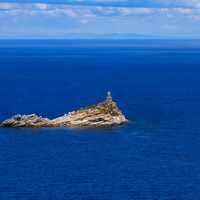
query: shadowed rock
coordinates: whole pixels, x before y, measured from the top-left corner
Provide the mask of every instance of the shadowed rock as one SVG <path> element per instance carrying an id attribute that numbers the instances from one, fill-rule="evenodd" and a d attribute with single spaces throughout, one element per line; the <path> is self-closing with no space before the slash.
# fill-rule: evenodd
<path id="1" fill-rule="evenodd" d="M 22 127 L 30 128 L 51 127 L 69 127 L 73 128 L 90 127 L 110 127 L 120 125 L 127 122 L 128 121 L 119 109 L 117 105 L 112 99 L 112 98 L 109 92 L 106 100 L 102 102 L 85 108 L 81 108 L 81 109 L 77 111 L 69 112 L 69 113 L 59 117 L 51 120 L 47 118 L 43 118 L 38 116 L 34 114 L 28 115 L 16 115 L 12 118 L 8 119 L 1 123 L 1 127 L 17 127 L 15 128 Z"/>

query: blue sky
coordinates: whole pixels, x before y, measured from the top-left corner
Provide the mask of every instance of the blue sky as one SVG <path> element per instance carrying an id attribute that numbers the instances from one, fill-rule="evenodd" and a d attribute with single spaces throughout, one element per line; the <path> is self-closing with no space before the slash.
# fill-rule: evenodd
<path id="1" fill-rule="evenodd" d="M 104 35 L 109 34 L 129 34 L 133 33 L 136 34 L 162 36 L 175 36 L 200 37 L 200 0 L 6 0 L 4 1 L 0 1 L 0 37 L 66 37 L 70 34 L 75 34 L 79 35 L 92 34 Z"/>

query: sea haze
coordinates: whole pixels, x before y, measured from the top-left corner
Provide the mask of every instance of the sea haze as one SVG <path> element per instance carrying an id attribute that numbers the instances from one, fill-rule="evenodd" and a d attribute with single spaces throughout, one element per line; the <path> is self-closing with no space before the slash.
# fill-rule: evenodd
<path id="1" fill-rule="evenodd" d="M 15 40 L 0 40 L 0 121 L 18 113 L 36 113 L 45 117 L 52 118 L 87 105 L 95 103 L 104 99 L 107 91 L 111 91 L 114 99 L 130 121 L 127 125 L 110 129 L 52 129 L 48 128 L 40 129 L 0 129 L 0 200 L 9 200 L 101 200 L 189 200 L 200 199 L 200 156 L 200 128 L 199 124 L 200 112 L 200 40 L 112 40 Z"/>

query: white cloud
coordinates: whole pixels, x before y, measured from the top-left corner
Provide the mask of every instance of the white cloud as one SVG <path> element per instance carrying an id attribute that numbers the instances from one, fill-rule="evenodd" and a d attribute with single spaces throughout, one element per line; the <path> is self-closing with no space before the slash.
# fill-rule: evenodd
<path id="1" fill-rule="evenodd" d="M 73 18 L 78 16 L 78 14 L 75 10 L 71 8 L 65 7 L 66 8 L 62 8 L 61 11 L 62 13 L 67 15 L 68 16 Z"/>
<path id="2" fill-rule="evenodd" d="M 0 3 L 0 10 L 6 10 L 15 9 L 16 8 L 16 4 L 12 3 Z"/>
<path id="3" fill-rule="evenodd" d="M 151 8 L 145 7 L 141 8 L 129 7 L 122 7 L 100 6 L 83 6 L 60 4 L 55 4 L 33 3 L 29 3 L 25 4 L 19 3 L 0 3 L 0 12 L 2 15 L 2 12 L 7 15 L 13 15 L 11 16 L 17 15 L 24 14 L 32 16 L 43 15 L 53 17 L 68 16 L 66 17 L 88 20 L 88 18 L 93 18 L 107 16 L 112 16 L 113 18 L 119 16 L 125 17 L 132 16 L 139 16 L 143 15 L 145 16 L 158 15 L 162 15 L 166 17 L 181 16 L 190 17 L 196 19 L 200 14 L 200 8 Z M 195 0 L 190 0 L 194 3 L 198 1 Z M 190 1 L 185 0 L 185 3 Z M 166 2 L 168 0 L 163 0 Z"/>
<path id="4" fill-rule="evenodd" d="M 123 15 L 148 15 L 153 13 L 156 11 L 152 8 L 124 8 L 126 7 L 117 9 L 118 12 Z"/>
<path id="5" fill-rule="evenodd" d="M 48 10 L 49 6 L 48 4 L 41 3 L 37 3 L 35 5 L 34 3 L 34 7 L 37 9 L 42 10 Z"/>

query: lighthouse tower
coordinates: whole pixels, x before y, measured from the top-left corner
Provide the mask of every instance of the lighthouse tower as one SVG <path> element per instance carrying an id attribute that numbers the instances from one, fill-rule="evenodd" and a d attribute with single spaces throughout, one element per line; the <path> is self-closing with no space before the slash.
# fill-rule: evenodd
<path id="1" fill-rule="evenodd" d="M 108 90 L 106 100 L 108 101 L 112 101 L 112 98 L 110 90 L 109 92 Z"/>

